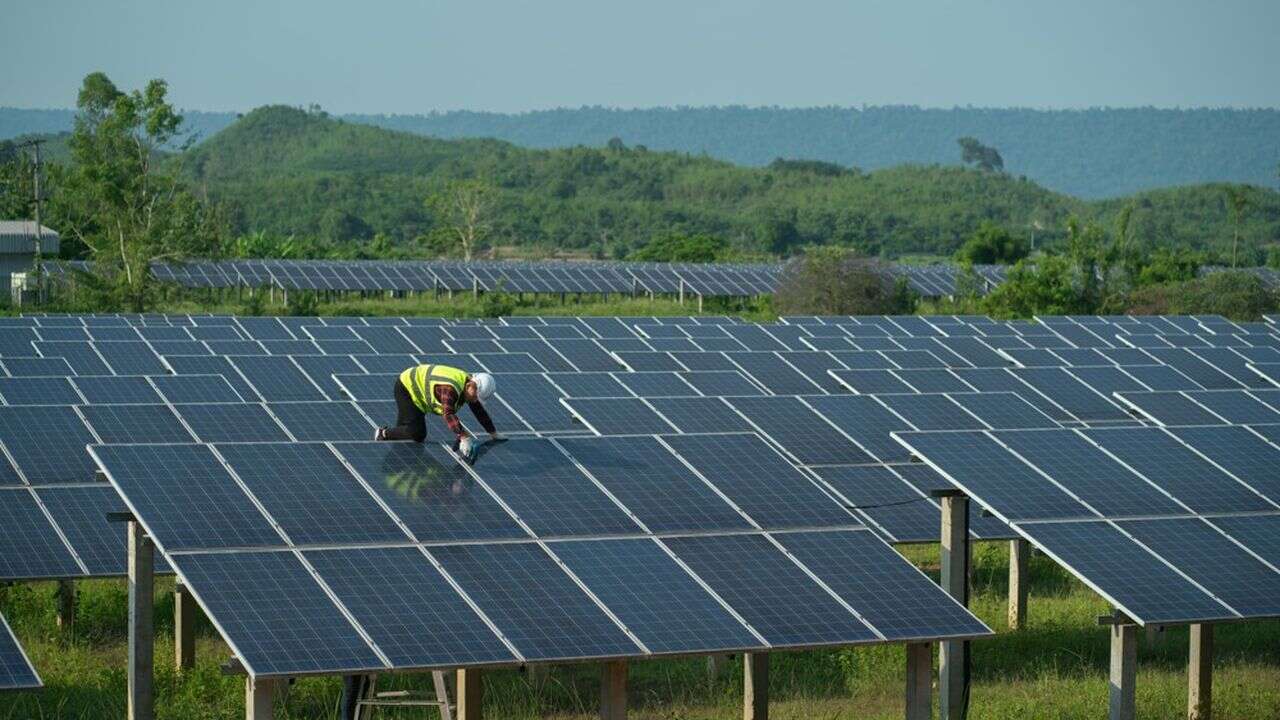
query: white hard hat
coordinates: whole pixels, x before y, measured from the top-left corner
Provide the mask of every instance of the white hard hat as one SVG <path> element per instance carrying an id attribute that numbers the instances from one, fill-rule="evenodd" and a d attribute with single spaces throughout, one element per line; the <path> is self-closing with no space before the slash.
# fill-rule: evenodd
<path id="1" fill-rule="evenodd" d="M 496 380 L 491 374 L 482 372 L 472 375 L 470 379 L 476 384 L 477 397 L 481 400 L 486 400 L 492 396 L 496 389 Z"/>

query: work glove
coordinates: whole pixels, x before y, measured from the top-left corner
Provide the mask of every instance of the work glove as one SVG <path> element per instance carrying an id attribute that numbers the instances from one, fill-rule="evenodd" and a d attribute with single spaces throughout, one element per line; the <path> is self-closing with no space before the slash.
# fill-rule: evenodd
<path id="1" fill-rule="evenodd" d="M 507 438 L 498 432 L 490 433 L 489 438 L 491 442 L 504 442 Z"/>
<path id="2" fill-rule="evenodd" d="M 477 452 L 479 443 L 471 435 L 460 439 L 458 451 L 465 461 L 473 464 L 477 456 Z"/>

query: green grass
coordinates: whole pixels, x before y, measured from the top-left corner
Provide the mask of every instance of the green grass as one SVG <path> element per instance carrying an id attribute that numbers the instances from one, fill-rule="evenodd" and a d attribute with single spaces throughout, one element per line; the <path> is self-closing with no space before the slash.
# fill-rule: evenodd
<path id="1" fill-rule="evenodd" d="M 1093 719 L 1106 716 L 1108 636 L 1095 620 L 1110 608 L 1044 556 L 1032 557 L 1029 628 L 1014 634 L 1006 631 L 1007 555 L 1004 544 L 981 544 L 975 550 L 973 609 L 1000 634 L 973 644 L 972 720 L 1017 719 Z M 119 718 L 125 714 L 126 592 L 122 581 L 99 580 L 79 582 L 79 613 L 73 638 L 56 629 L 52 583 L 19 584 L 0 591 L 0 607 L 31 655 L 46 684 L 45 690 L 0 696 L 1 720 Z M 812 720 L 854 718 L 875 720 L 902 717 L 904 658 L 901 645 L 861 649 L 777 654 L 771 659 L 772 717 Z M 157 717 L 172 720 L 243 717 L 243 678 L 222 676 L 218 669 L 229 653 L 206 622 L 198 626 L 197 668 L 182 677 L 174 673 L 172 645 L 172 582 L 161 580 L 156 593 L 156 669 Z M 1280 717 L 1280 624 L 1273 621 L 1220 625 L 1215 637 L 1214 717 L 1220 720 L 1269 720 Z M 712 683 L 700 658 L 633 663 L 630 676 L 631 717 L 647 720 L 728 720 L 740 718 L 740 664 L 735 658 L 726 676 Z M 559 666 L 545 673 L 494 671 L 486 674 L 486 718 L 584 720 L 595 717 L 598 693 L 597 666 Z M 1182 628 L 1168 631 L 1156 643 L 1139 642 L 1138 716 L 1161 720 L 1185 716 L 1187 632 Z M 336 678 L 311 678 L 297 681 L 276 718 L 335 718 L 340 689 Z M 430 688 L 429 674 L 384 677 L 380 688 Z M 937 547 L 903 548 L 909 558 L 932 573 L 936 570 Z M 384 712 L 379 718 L 424 718 L 420 712 Z"/>

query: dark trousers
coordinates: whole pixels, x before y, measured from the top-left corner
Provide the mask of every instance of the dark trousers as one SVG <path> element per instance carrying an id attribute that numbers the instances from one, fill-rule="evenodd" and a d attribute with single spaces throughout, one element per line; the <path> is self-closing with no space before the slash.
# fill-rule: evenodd
<path id="1" fill-rule="evenodd" d="M 394 396 L 397 406 L 397 417 L 396 426 L 389 428 L 384 436 L 389 440 L 413 440 L 417 442 L 423 442 L 427 434 L 425 414 L 414 404 L 410 393 L 398 377 L 395 382 Z"/>

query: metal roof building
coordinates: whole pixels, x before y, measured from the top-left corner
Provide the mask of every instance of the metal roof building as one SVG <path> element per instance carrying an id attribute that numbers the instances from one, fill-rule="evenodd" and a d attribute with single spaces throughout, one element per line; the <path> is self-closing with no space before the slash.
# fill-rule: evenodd
<path id="1" fill-rule="evenodd" d="M 37 235 L 37 226 L 35 222 L 26 220 L 0 220 L 0 292 L 7 298 L 10 293 L 12 273 L 25 272 L 32 268 L 35 256 Z M 40 250 L 43 258 L 56 257 L 60 247 L 60 238 L 57 232 L 41 224 L 40 229 Z"/>

